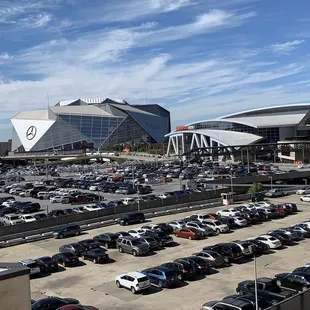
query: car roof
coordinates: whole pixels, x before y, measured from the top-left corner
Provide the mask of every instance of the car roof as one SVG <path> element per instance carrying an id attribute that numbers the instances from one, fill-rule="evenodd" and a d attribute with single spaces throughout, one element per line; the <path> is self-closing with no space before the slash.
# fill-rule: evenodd
<path id="1" fill-rule="evenodd" d="M 252 304 L 251 301 L 246 300 L 242 300 L 233 298 L 228 298 L 222 301 L 221 302 L 221 303 L 225 303 L 231 305 L 241 307 L 246 306 L 250 304 Z"/>
<path id="2" fill-rule="evenodd" d="M 28 264 L 37 263 L 32 259 L 26 259 L 19 261 L 22 263 Z"/>
<path id="3" fill-rule="evenodd" d="M 133 272 L 126 273 L 126 275 L 133 276 L 131 277 L 138 278 L 145 277 L 145 275 L 140 272 L 133 271 Z"/>
<path id="4" fill-rule="evenodd" d="M 130 236 L 126 236 L 122 237 L 122 235 L 119 239 L 133 240 L 137 240 L 137 238 Z"/>

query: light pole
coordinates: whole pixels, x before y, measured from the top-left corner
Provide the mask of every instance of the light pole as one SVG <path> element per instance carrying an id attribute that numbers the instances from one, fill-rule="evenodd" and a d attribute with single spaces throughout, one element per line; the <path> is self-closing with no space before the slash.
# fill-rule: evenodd
<path id="1" fill-rule="evenodd" d="M 273 187 L 273 178 L 274 177 L 270 176 L 269 177 L 271 181 L 270 182 L 270 189 L 274 188 Z"/>
<path id="2" fill-rule="evenodd" d="M 308 184 L 306 183 L 308 183 L 307 179 L 303 179 L 303 182 L 304 180 L 306 187 Z"/>
<path id="3" fill-rule="evenodd" d="M 230 180 L 231 194 L 232 196 L 231 197 L 233 200 L 233 177 L 232 170 L 230 176 Z"/>
<path id="4" fill-rule="evenodd" d="M 250 172 L 250 168 L 249 155 L 249 151 L 247 147 L 246 151 L 247 149 L 247 166 L 248 174 Z"/>
<path id="5" fill-rule="evenodd" d="M 254 255 L 254 282 L 255 298 L 255 309 L 258 310 L 259 310 L 258 305 L 258 297 L 257 280 L 257 270 L 256 259 L 256 255 Z"/>

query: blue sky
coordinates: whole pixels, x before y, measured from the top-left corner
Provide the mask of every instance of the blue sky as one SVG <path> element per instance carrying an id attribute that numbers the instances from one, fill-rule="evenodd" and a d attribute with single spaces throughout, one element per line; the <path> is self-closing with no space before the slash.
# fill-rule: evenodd
<path id="1" fill-rule="evenodd" d="M 180 125 L 201 119 L 209 119 L 241 110 L 273 105 L 288 104 L 310 101 L 310 73 L 309 42 L 310 34 L 309 1 L 299 0 L 297 5 L 295 1 L 287 0 L 275 1 L 241 0 L 28 0 L 0 0 L 0 104 L 1 110 L 0 141 L 11 137 L 11 127 L 9 119 L 20 111 L 46 108 L 48 96 L 51 106 L 62 100 L 81 98 L 106 97 L 124 99 L 130 103 L 159 103 L 171 111 L 173 125 Z"/>

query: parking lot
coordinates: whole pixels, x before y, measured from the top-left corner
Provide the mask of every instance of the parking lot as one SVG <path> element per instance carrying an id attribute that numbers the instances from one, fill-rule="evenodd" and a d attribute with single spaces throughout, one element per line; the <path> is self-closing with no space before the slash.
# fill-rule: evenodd
<path id="1" fill-rule="evenodd" d="M 173 237 L 176 242 L 174 246 L 157 251 L 144 257 L 137 257 L 119 252 L 115 249 L 108 249 L 111 260 L 109 264 L 96 265 L 88 261 L 77 267 L 67 268 L 48 276 L 37 278 L 31 280 L 32 299 L 38 299 L 47 296 L 74 297 L 78 299 L 85 304 L 90 304 L 96 306 L 100 309 L 150 309 L 154 310 L 164 308 L 189 310 L 200 309 L 203 303 L 212 300 L 220 299 L 227 295 L 235 293 L 236 284 L 243 280 L 252 279 L 254 275 L 253 261 L 235 264 L 230 267 L 220 269 L 211 274 L 204 277 L 187 282 L 175 288 L 165 289 L 153 288 L 147 293 L 134 295 L 126 290 L 116 288 L 114 281 L 116 275 L 134 270 L 139 271 L 145 268 L 155 266 L 178 258 L 187 256 L 200 250 L 205 246 L 221 242 L 250 238 L 264 233 L 273 229 L 287 226 L 310 219 L 310 207 L 308 203 L 300 202 L 297 196 L 293 195 L 274 201 L 279 202 L 297 202 L 301 212 L 283 219 L 274 220 L 242 229 L 236 230 L 232 233 L 220 235 L 203 240 L 195 241 Z M 57 252 L 60 245 L 93 237 L 103 232 L 115 232 L 126 229 L 117 225 L 90 231 L 77 237 L 59 240 L 54 238 L 4 249 L 0 249 L 0 260 L 4 262 L 13 262 L 27 258 L 36 258 L 46 255 L 51 256 Z M 257 259 L 258 276 L 273 276 L 277 273 L 290 272 L 295 268 L 309 262 L 310 240 L 303 240 L 297 245 L 274 251 Z M 164 222 L 185 217 L 191 213 L 184 213 L 154 219 L 155 222 Z M 205 210 L 208 212 L 217 211 L 219 208 Z M 135 228 L 140 225 L 134 225 L 129 228 Z"/>

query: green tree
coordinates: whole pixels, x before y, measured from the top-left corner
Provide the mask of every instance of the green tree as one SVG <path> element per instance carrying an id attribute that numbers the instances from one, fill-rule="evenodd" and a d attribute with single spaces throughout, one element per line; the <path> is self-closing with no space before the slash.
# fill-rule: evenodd
<path id="1" fill-rule="evenodd" d="M 256 182 L 249 188 L 248 192 L 252 194 L 252 195 L 256 195 L 256 194 L 261 192 L 263 191 L 263 187 L 262 183 L 256 183 Z"/>

